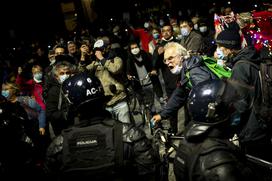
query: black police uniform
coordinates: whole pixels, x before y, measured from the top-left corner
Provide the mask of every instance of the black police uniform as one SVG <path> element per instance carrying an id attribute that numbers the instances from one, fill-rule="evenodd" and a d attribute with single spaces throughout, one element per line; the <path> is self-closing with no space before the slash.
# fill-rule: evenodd
<path id="1" fill-rule="evenodd" d="M 245 155 L 241 152 L 239 148 L 229 141 L 229 138 L 232 137 L 232 129 L 230 119 L 235 112 L 232 106 L 233 102 L 241 99 L 237 93 L 239 89 L 230 83 L 223 80 L 212 80 L 210 81 L 205 81 L 192 88 L 188 98 L 188 109 L 191 116 L 192 120 L 187 126 L 184 133 L 185 139 L 180 143 L 174 162 L 174 170 L 177 181 L 184 180 L 196 181 L 205 180 L 227 181 L 250 180 L 256 180 L 255 176 L 247 163 Z M 236 93 L 231 94 L 230 90 Z"/>

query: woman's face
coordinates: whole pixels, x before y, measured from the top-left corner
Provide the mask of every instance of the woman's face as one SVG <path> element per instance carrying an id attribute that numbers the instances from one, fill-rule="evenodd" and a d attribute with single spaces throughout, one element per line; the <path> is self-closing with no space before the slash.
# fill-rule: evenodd
<path id="1" fill-rule="evenodd" d="M 16 92 L 14 88 L 13 88 L 8 84 L 3 84 L 2 87 L 2 93 L 1 91 L 2 96 L 3 96 L 8 100 L 9 100 L 15 96 L 16 96 L 15 92 Z"/>

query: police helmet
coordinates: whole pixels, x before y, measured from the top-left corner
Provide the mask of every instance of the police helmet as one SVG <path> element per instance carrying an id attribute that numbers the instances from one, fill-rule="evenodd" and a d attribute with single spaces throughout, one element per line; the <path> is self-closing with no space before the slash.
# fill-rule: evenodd
<path id="1" fill-rule="evenodd" d="M 197 85 L 193 87 L 189 95 L 187 104 L 189 113 L 192 121 L 202 124 L 209 125 L 215 125 L 230 120 L 231 116 L 237 111 L 239 111 L 239 107 L 244 107 L 240 109 L 248 109 L 253 103 L 253 99 L 250 99 L 254 91 L 254 88 L 234 81 L 229 80 L 225 80 L 219 79 L 221 80 L 210 80 L 202 82 Z M 248 103 L 246 107 L 242 105 L 246 99 Z"/>
<path id="2" fill-rule="evenodd" d="M 66 80 L 64 81 L 62 89 L 64 94 L 70 103 L 75 106 L 78 107 L 86 103 L 95 103 L 100 101 L 101 102 L 104 97 L 104 92 L 101 84 L 98 78 L 86 72 L 82 72 L 84 73 L 79 73 L 74 75 L 70 77 Z"/>

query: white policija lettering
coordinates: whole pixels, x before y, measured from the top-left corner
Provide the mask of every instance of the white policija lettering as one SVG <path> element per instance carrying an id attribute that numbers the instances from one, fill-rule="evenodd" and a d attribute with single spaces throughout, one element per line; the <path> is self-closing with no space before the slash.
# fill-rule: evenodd
<path id="1" fill-rule="evenodd" d="M 83 140 L 81 141 L 77 141 L 76 144 L 77 146 L 88 145 L 97 144 L 98 143 L 97 140 L 84 140 L 86 141 Z"/>

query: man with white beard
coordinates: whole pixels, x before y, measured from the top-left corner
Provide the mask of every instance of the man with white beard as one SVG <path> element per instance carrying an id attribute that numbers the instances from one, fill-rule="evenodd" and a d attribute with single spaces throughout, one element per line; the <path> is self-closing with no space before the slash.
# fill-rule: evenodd
<path id="1" fill-rule="evenodd" d="M 172 74 L 180 75 L 180 80 L 177 87 L 172 94 L 164 109 L 160 113 L 153 116 L 153 121 L 158 122 L 163 119 L 167 119 L 171 116 L 183 106 L 187 103 L 187 98 L 192 87 L 203 81 L 211 79 L 219 79 L 215 74 L 211 72 L 209 68 L 205 66 L 204 62 L 202 61 L 202 57 L 198 56 L 190 56 L 189 52 L 182 46 L 178 43 L 174 42 L 168 42 L 164 47 L 164 62 L 168 67 Z M 185 108 L 185 125 L 190 121 L 187 110 Z"/>

